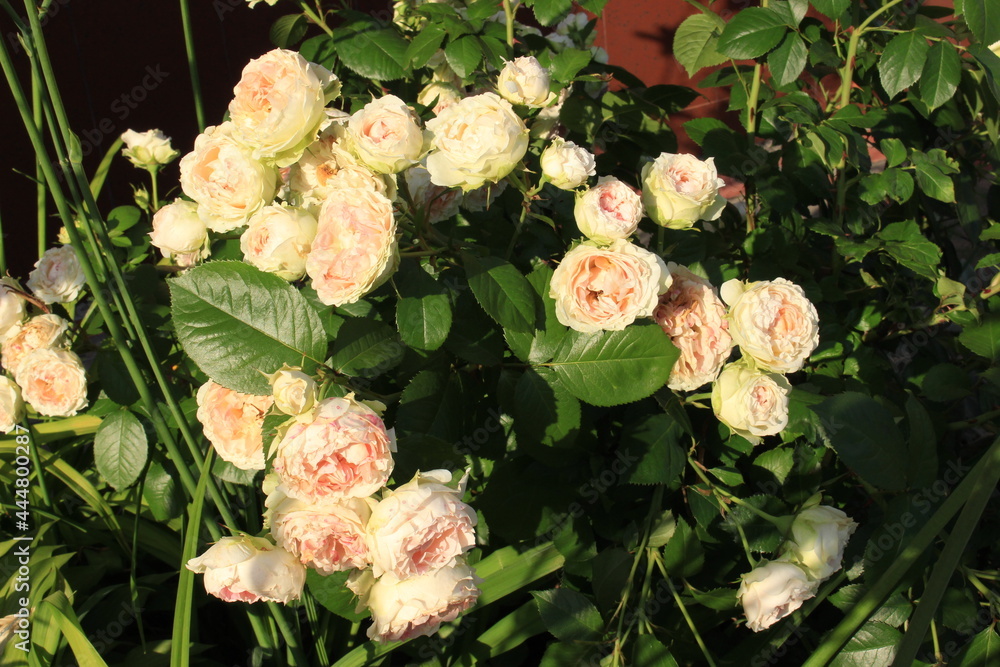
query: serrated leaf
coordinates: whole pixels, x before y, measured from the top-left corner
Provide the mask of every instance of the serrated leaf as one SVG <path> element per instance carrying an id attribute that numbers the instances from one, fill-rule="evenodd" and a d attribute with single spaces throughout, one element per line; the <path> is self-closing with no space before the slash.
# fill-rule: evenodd
<path id="1" fill-rule="evenodd" d="M 127 488 L 137 481 L 146 463 L 148 454 L 148 445 L 145 431 L 136 416 L 125 410 L 112 413 L 103 419 L 94 437 L 94 457 L 97 470 L 108 483 L 117 490 Z"/>
<path id="2" fill-rule="evenodd" d="M 689 577 L 698 573 L 704 565 L 704 552 L 701 544 L 696 534 L 685 519 L 681 517 L 677 519 L 675 531 L 663 548 L 663 563 L 669 575 L 675 577 Z"/>
<path id="3" fill-rule="evenodd" d="M 374 320 L 362 318 L 348 318 L 339 330 L 331 351 L 330 363 L 337 372 L 350 376 L 372 378 L 384 373 L 399 364 L 405 353 L 405 347 L 400 341 L 396 333 L 388 325 Z"/>
<path id="4" fill-rule="evenodd" d="M 550 26 L 564 15 L 568 13 L 572 8 L 573 0 L 534 0 L 532 6 L 535 16 L 543 26 Z"/>
<path id="5" fill-rule="evenodd" d="M 1000 6 L 993 0 L 963 0 L 963 15 L 970 30 L 983 45 L 991 45 L 1000 39 Z"/>
<path id="6" fill-rule="evenodd" d="M 165 522 L 180 515 L 184 507 L 184 503 L 174 480 L 161 464 L 152 461 L 145 476 L 142 492 L 143 499 L 149 508 L 154 518 L 158 521 Z"/>
<path id="7" fill-rule="evenodd" d="M 959 341 L 967 348 L 976 354 L 992 361 L 1000 359 L 1000 313 L 989 313 L 979 325 L 966 327 L 959 336 Z"/>
<path id="8" fill-rule="evenodd" d="M 718 37 L 725 24 L 714 14 L 699 13 L 690 16 L 683 21 L 676 31 L 673 44 L 673 55 L 692 78 L 702 68 L 715 66 L 728 61 L 728 57 L 717 51 Z"/>
<path id="9" fill-rule="evenodd" d="M 472 74 L 481 61 L 483 55 L 481 45 L 475 37 L 466 35 L 450 42 L 444 49 L 445 57 L 449 65 L 460 78 L 466 78 Z"/>
<path id="10" fill-rule="evenodd" d="M 538 296 L 536 303 L 536 323 L 538 328 L 531 332 L 521 332 L 505 329 L 504 335 L 511 349 L 522 361 L 539 364 L 550 360 L 559 348 L 569 329 L 558 321 L 555 312 L 555 303 L 549 294 L 549 287 L 553 273 L 552 268 L 544 264 L 540 264 L 526 278 Z"/>
<path id="11" fill-rule="evenodd" d="M 596 607 L 589 599 L 579 592 L 566 588 L 560 588 L 544 591 L 532 591 L 539 613 L 546 628 L 557 638 L 564 641 L 597 641 L 603 633 L 603 621 Z"/>
<path id="12" fill-rule="evenodd" d="M 950 667 L 990 667 L 997 664 L 1000 659 L 1000 638 L 994 625 L 990 625 L 976 635 L 956 658 L 948 663 Z"/>
<path id="13" fill-rule="evenodd" d="M 459 440 L 462 435 L 462 397 L 458 386 L 441 373 L 424 369 L 413 378 L 402 392 L 395 426 L 400 437 L 420 435 L 428 435 L 449 443 Z"/>
<path id="14" fill-rule="evenodd" d="M 570 447 L 574 442 L 581 423 L 581 409 L 579 401 L 561 385 L 554 371 L 546 368 L 529 368 L 521 376 L 517 383 L 515 393 L 516 398 L 513 408 L 514 428 L 519 443 L 535 443 L 555 447 Z"/>
<path id="15" fill-rule="evenodd" d="M 907 448 L 908 452 L 907 463 L 907 477 L 910 482 L 910 486 L 914 488 L 929 488 L 936 480 L 938 465 L 936 433 L 931 419 L 923 405 L 912 395 L 908 395 L 905 407 L 907 412 L 908 432 Z"/>
<path id="16" fill-rule="evenodd" d="M 229 483 L 247 486 L 252 486 L 259 470 L 243 470 L 220 458 L 216 458 L 212 466 L 212 474 L 222 480 Z"/>
<path id="17" fill-rule="evenodd" d="M 878 67 L 881 81 L 889 98 L 895 97 L 899 92 L 917 82 L 920 77 L 928 54 L 929 48 L 926 38 L 918 33 L 908 31 L 896 35 L 887 45 L 879 60 Z"/>
<path id="18" fill-rule="evenodd" d="M 623 434 L 619 455 L 631 463 L 624 478 L 627 483 L 644 485 L 653 484 L 673 484 L 678 481 L 686 465 L 686 455 L 679 442 L 683 434 L 683 428 L 667 414 L 653 414 L 629 424 Z"/>
<path id="19" fill-rule="evenodd" d="M 470 254 L 463 254 L 463 262 L 471 289 L 477 300 L 490 317 L 505 328 L 520 332 L 531 332 L 534 328 L 536 320 L 536 294 L 530 283 L 513 265 L 497 257 L 478 258 Z"/>
<path id="20" fill-rule="evenodd" d="M 731 506 L 721 527 L 737 536 L 741 529 L 746 538 L 749 548 L 753 551 L 760 553 L 771 553 L 776 551 L 782 543 L 784 536 L 779 528 L 772 522 L 764 519 L 749 508 L 754 507 L 774 516 L 788 515 L 788 508 L 775 495 L 755 495 L 744 498 L 742 504 Z"/>
<path id="21" fill-rule="evenodd" d="M 414 263 L 404 261 L 394 280 L 400 296 L 397 302 L 396 321 L 400 337 L 409 346 L 417 349 L 432 351 L 438 349 L 446 340 L 452 325 L 452 315 L 451 304 L 447 288 Z"/>
<path id="22" fill-rule="evenodd" d="M 446 33 L 441 27 L 432 23 L 428 23 L 414 37 L 407 48 L 406 55 L 407 61 L 411 67 L 415 66 L 420 67 L 425 65 L 441 46 Z"/>
<path id="23" fill-rule="evenodd" d="M 759 466 L 773 474 L 779 484 L 783 484 L 794 467 L 794 453 L 791 448 L 780 447 L 775 449 L 761 453 L 754 461 L 754 465 Z"/>
<path id="24" fill-rule="evenodd" d="M 370 616 L 367 611 L 359 614 L 354 611 L 357 607 L 358 599 L 345 585 L 349 571 L 338 572 L 325 576 L 310 568 L 307 572 L 306 581 L 309 591 L 320 605 L 335 614 L 352 622 L 358 622 Z"/>
<path id="25" fill-rule="evenodd" d="M 631 660 L 628 664 L 639 666 L 643 665 L 661 667 L 678 667 L 678 663 L 667 647 L 651 634 L 644 634 L 636 637 L 632 645 Z"/>
<path id="26" fill-rule="evenodd" d="M 914 155 L 913 159 L 916 170 L 916 179 L 921 191 L 926 195 L 945 203 L 953 203 L 955 199 L 954 183 L 950 177 L 937 165 Z"/>
<path id="27" fill-rule="evenodd" d="M 961 60 L 950 42 L 941 41 L 936 43 L 931 47 L 923 67 L 919 87 L 920 95 L 925 104 L 932 110 L 940 106 L 953 97 L 961 77 Z"/>
<path id="28" fill-rule="evenodd" d="M 273 373 L 283 365 L 301 366 L 307 374 L 321 364 L 326 352 L 326 336 L 318 316 L 297 290 L 282 279 L 240 262 L 211 262 L 191 269 L 168 282 L 171 295 L 173 321 L 179 341 L 187 355 L 212 379 L 223 386 L 245 393 L 268 395 L 272 391 L 265 374 Z"/>
<path id="29" fill-rule="evenodd" d="M 787 31 L 788 27 L 781 15 L 765 8 L 753 7 L 741 11 L 729 21 L 719 37 L 717 47 L 720 52 L 734 59 L 747 59 L 756 58 L 766 53 L 779 44 Z"/>
<path id="30" fill-rule="evenodd" d="M 830 18 L 835 19 L 839 18 L 850 6 L 851 0 L 811 0 L 811 4 L 820 12 Z"/>
<path id="31" fill-rule="evenodd" d="M 379 81 L 389 81 L 403 78 L 407 72 L 407 50 L 410 44 L 393 28 L 381 28 L 376 22 L 361 20 L 336 29 L 333 37 L 338 54 L 343 64 L 361 76 Z"/>
<path id="32" fill-rule="evenodd" d="M 802 39 L 797 32 L 789 31 L 777 48 L 768 55 L 768 66 L 778 86 L 784 86 L 798 79 L 805 67 L 808 55 L 808 49 Z"/>
<path id="33" fill-rule="evenodd" d="M 304 14 L 299 13 L 280 17 L 271 27 L 269 36 L 272 43 L 279 48 L 288 49 L 298 43 L 305 35 L 308 25 L 307 20 Z"/>
<path id="34" fill-rule="evenodd" d="M 870 621 L 860 628 L 841 650 L 831 663 L 831 667 L 889 667 L 892 663 L 896 653 L 896 648 L 902 639 L 902 633 L 886 624 Z"/>
<path id="35" fill-rule="evenodd" d="M 937 267 L 941 260 L 942 254 L 940 248 L 925 237 L 915 221 L 909 220 L 893 223 L 885 227 L 878 235 L 883 242 L 887 252 L 900 263 L 917 273 L 931 280 L 936 281 L 938 277 Z"/>
<path id="36" fill-rule="evenodd" d="M 892 137 L 880 140 L 880 149 L 885 156 L 887 161 L 887 167 L 896 167 L 906 160 L 907 156 L 907 149 L 904 143 L 899 139 Z"/>
<path id="37" fill-rule="evenodd" d="M 557 82 L 568 83 L 572 81 L 579 71 L 588 65 L 593 57 L 589 50 L 584 50 L 572 48 L 566 48 L 554 57 L 548 68 L 552 79 Z"/>

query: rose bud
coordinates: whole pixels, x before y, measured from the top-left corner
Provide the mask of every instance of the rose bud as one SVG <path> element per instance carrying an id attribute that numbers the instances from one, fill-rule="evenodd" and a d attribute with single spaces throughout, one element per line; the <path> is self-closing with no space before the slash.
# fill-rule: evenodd
<path id="1" fill-rule="evenodd" d="M 788 398 L 792 387 L 782 375 L 760 371 L 749 367 L 742 362 L 736 362 L 725 367 L 713 385 L 711 401 L 715 416 L 736 434 L 755 444 L 759 443 L 762 436 L 773 435 L 782 431 L 788 424 Z"/>
<path id="2" fill-rule="evenodd" d="M 596 165 L 594 156 L 586 149 L 578 146 L 572 142 L 568 142 L 556 137 L 542 153 L 540 160 L 543 174 L 552 184 L 561 189 L 571 190 L 585 184 L 588 178 L 596 174 Z"/>
<path id="3" fill-rule="evenodd" d="M 821 580 L 828 578 L 841 568 L 845 546 L 858 525 L 843 511 L 830 506 L 816 505 L 802 510 L 796 516 L 791 527 L 791 535 L 785 546 L 785 556 L 797 563 L 814 579 Z"/>
<path id="4" fill-rule="evenodd" d="M 171 140 L 159 130 L 155 129 L 140 133 L 129 129 L 120 136 L 126 147 L 122 150 L 122 155 L 129 159 L 135 166 L 151 171 L 155 171 L 177 158 L 180 153 L 171 146 Z"/>
<path id="5" fill-rule="evenodd" d="M 149 235 L 151 244 L 159 249 L 165 258 L 179 266 L 186 267 L 193 266 L 210 255 L 208 229 L 198 213 L 198 204 L 177 198 L 173 203 L 162 207 L 154 214 L 152 222 L 152 231 Z"/>
<path id="6" fill-rule="evenodd" d="M 551 94 L 549 89 L 550 79 L 549 71 L 541 65 L 534 56 L 523 56 L 507 62 L 499 75 L 497 89 L 500 95 L 511 103 L 535 107 L 541 107 L 547 102 Z"/>
<path id="7" fill-rule="evenodd" d="M 755 632 L 762 631 L 799 608 L 805 600 L 815 597 L 820 582 L 810 579 L 805 571 L 797 565 L 788 562 L 774 561 L 757 567 L 743 576 L 738 592 L 738 597 L 743 606 L 749 628 Z"/>
<path id="8" fill-rule="evenodd" d="M 646 164 L 642 170 L 642 198 L 647 212 L 657 224 L 673 229 L 684 229 L 692 227 L 697 220 L 715 220 L 720 216 L 726 202 L 717 192 L 725 183 L 718 177 L 713 157 L 702 162 L 690 154 L 678 154 L 662 153 L 655 161 Z"/>
<path id="9" fill-rule="evenodd" d="M 305 583 L 306 570 L 296 557 L 288 552 L 275 546 L 266 539 L 243 535 L 234 537 L 223 537 L 203 554 L 187 562 L 186 567 L 196 573 L 204 573 L 204 585 L 208 593 L 228 602 L 238 601 L 252 603 L 259 600 L 286 603 L 299 598 Z"/>

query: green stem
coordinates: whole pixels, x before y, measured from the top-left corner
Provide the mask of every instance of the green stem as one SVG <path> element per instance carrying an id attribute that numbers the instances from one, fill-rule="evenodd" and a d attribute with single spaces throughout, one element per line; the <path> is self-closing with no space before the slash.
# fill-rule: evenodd
<path id="1" fill-rule="evenodd" d="M 36 218 L 37 248 L 38 258 L 42 257 L 47 247 L 47 219 L 46 215 L 47 193 L 43 176 L 40 165 L 36 164 Z M 33 69 L 32 74 L 32 99 L 33 121 L 36 127 L 41 128 L 44 121 L 42 98 L 42 83 Z"/>
<path id="2" fill-rule="evenodd" d="M 853 73 L 858 46 L 861 36 L 866 32 L 869 25 L 881 14 L 905 0 L 892 0 L 874 12 L 851 34 L 844 66 L 841 69 L 841 84 L 838 108 L 843 108 L 850 103 L 851 90 L 853 86 Z"/>
<path id="3" fill-rule="evenodd" d="M 179 0 L 186 51 L 191 81 L 195 107 L 195 114 L 199 132 L 203 131 L 206 126 L 199 75 L 194 44 L 194 39 L 189 7 L 187 0 Z"/>
<path id="4" fill-rule="evenodd" d="M 512 5 L 511 0 L 504 0 L 502 1 L 506 22 L 506 40 L 509 47 L 513 50 L 514 44 L 514 17 L 516 9 L 516 6 Z"/>
<path id="5" fill-rule="evenodd" d="M 304 14 L 315 24 L 323 30 L 328 35 L 333 37 L 333 30 L 328 26 L 323 18 L 317 12 L 313 10 L 305 0 L 299 0 L 299 4 L 302 9 Z"/>
<path id="6" fill-rule="evenodd" d="M 656 563 L 669 587 L 677 605 L 683 616 L 698 645 L 707 664 L 711 667 L 715 667 L 715 663 L 712 656 L 684 604 L 678 592 L 672 584 L 664 564 L 658 552 L 654 552 L 654 556 Z"/>
<path id="7" fill-rule="evenodd" d="M 282 606 L 276 603 L 270 602 L 268 605 L 269 610 L 276 623 L 291 656 L 290 665 L 304 667 L 308 665 L 308 661 L 298 642 L 298 632 L 292 628 L 289 624 Z"/>
<path id="8" fill-rule="evenodd" d="M 32 445 L 29 449 L 29 452 L 35 472 L 39 490 L 46 507 L 52 507 L 51 497 L 48 490 L 41 459 L 38 453 L 37 448 L 40 443 L 37 431 L 34 426 L 28 422 L 28 428 L 31 438 Z"/>
<path id="9" fill-rule="evenodd" d="M 151 212 L 154 213 L 159 209 L 158 184 L 157 173 L 158 169 L 148 169 L 151 179 L 151 195 L 150 204 Z"/>

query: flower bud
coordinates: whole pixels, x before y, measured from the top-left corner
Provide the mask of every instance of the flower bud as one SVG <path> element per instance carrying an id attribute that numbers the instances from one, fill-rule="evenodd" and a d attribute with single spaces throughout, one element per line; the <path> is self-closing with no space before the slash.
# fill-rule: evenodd
<path id="1" fill-rule="evenodd" d="M 499 76 L 497 88 L 500 95 L 511 103 L 533 107 L 542 107 L 550 97 L 549 87 L 550 79 L 549 71 L 541 65 L 537 59 L 532 56 L 526 56 L 507 61 Z"/>
<path id="2" fill-rule="evenodd" d="M 177 158 L 180 153 L 172 147 L 170 138 L 160 131 L 155 129 L 140 133 L 130 129 L 122 134 L 121 138 L 126 145 L 121 154 L 127 158 L 137 167 L 151 171 L 155 171 Z"/>
<path id="3" fill-rule="evenodd" d="M 589 177 L 596 174 L 596 165 L 594 156 L 587 150 L 572 143 L 556 138 L 543 152 L 540 159 L 543 173 L 553 185 L 561 189 L 570 190 L 583 185 Z"/>
<path id="4" fill-rule="evenodd" d="M 294 416 L 302 414 L 310 410 L 316 402 L 316 384 L 313 378 L 303 372 L 298 368 L 287 366 L 267 377 L 271 384 L 274 397 L 274 405 L 283 413 Z"/>

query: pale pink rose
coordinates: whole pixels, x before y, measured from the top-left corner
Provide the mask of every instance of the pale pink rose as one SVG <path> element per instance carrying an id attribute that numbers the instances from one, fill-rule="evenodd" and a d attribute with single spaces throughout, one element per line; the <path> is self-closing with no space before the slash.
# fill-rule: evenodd
<path id="1" fill-rule="evenodd" d="M 290 497 L 316 504 L 334 502 L 342 499 L 367 497 L 385 485 L 393 468 L 392 452 L 395 448 L 394 438 L 375 411 L 351 398 L 327 398 L 316 405 L 312 421 L 294 423 L 287 431 L 278 446 L 274 468 Z"/>
<path id="2" fill-rule="evenodd" d="M 388 571 L 401 580 L 444 567 L 453 566 L 461 555 L 474 547 L 477 516 L 473 509 L 460 500 L 465 491 L 466 477 L 462 479 L 454 489 L 446 485 L 452 481 L 452 474 L 446 470 L 435 470 L 424 473 L 418 472 L 411 481 L 393 491 L 387 490 L 373 512 L 368 524 L 368 543 L 375 577 Z"/>
<path id="3" fill-rule="evenodd" d="M 281 205 L 271 205 L 265 207 L 252 216 L 248 222 L 248 227 L 240 237 L 240 246 L 246 262 L 266 272 L 272 273 L 288 281 L 300 280 L 305 274 L 306 259 L 317 230 L 317 220 L 307 210 Z"/>
<path id="4" fill-rule="evenodd" d="M 319 227 L 306 262 L 306 270 L 322 304 L 338 306 L 355 302 L 386 281 L 397 268 L 399 260 L 395 221 L 391 202 L 385 196 L 370 190 L 352 191 L 335 189 L 325 200 L 319 214 Z"/>
<path id="5" fill-rule="evenodd" d="M 549 145 L 542 153 L 540 157 L 540 164 L 544 175 L 551 184 L 561 189 L 571 190 L 585 184 L 588 178 L 596 174 L 596 164 L 594 155 L 586 149 L 557 137 Z"/>
<path id="6" fill-rule="evenodd" d="M 304 566 L 312 568 L 325 575 L 353 568 L 366 568 L 370 562 L 365 529 L 375 501 L 365 498 L 349 498 L 336 502 L 313 504 L 289 497 L 285 493 L 283 487 L 279 487 L 268 496 L 266 503 L 271 535 L 277 544 L 297 557 Z"/>
<path id="7" fill-rule="evenodd" d="M 819 581 L 810 579 L 807 573 L 800 567 L 790 562 L 772 561 L 758 566 L 743 576 L 738 592 L 738 597 L 743 606 L 748 623 L 748 628 L 755 632 L 759 632 L 771 626 L 800 607 L 804 601 L 814 597 L 818 589 Z"/>
<path id="8" fill-rule="evenodd" d="M 671 277 L 662 259 L 653 253 L 624 240 L 619 240 L 609 246 L 601 247 L 589 242 L 582 243 L 568 252 L 554 272 L 550 284 L 550 295 L 555 301 L 556 314 L 559 322 L 583 333 L 591 333 L 602 330 L 622 330 L 637 318 L 651 316 L 658 302 L 658 295 L 670 287 Z"/>
<path id="9" fill-rule="evenodd" d="M 263 470 L 265 465 L 262 428 L 265 415 L 273 404 L 273 397 L 247 394 L 228 389 L 210 380 L 200 387 L 197 396 L 197 417 L 203 426 L 205 436 L 212 444 L 220 458 L 243 470 Z"/>
<path id="10" fill-rule="evenodd" d="M 733 345 L 728 329 L 725 307 L 715 290 L 708 281 L 692 273 L 684 267 L 671 262 L 667 266 L 674 280 L 669 290 L 660 296 L 653 318 L 670 337 L 673 343 L 680 351 L 680 356 L 673 367 L 668 383 L 669 388 L 679 391 L 691 391 L 715 379 L 729 356 Z"/>
<path id="11" fill-rule="evenodd" d="M 22 360 L 33 350 L 45 348 L 66 348 L 69 342 L 68 338 L 69 322 L 55 314 L 44 314 L 32 318 L 16 329 L 12 333 L 2 344 L 2 364 L 17 380 Z"/>
<path id="12" fill-rule="evenodd" d="M 438 115 L 446 108 L 456 103 L 462 99 L 462 93 L 460 89 L 451 83 L 440 81 L 432 81 L 420 91 L 417 97 L 417 101 L 420 105 L 429 106 L 432 102 L 435 105 L 430 109 L 434 115 Z"/>
<path id="13" fill-rule="evenodd" d="M 360 160 L 375 172 L 387 174 L 399 172 L 416 163 L 423 151 L 423 134 L 415 114 L 401 99 L 393 95 L 387 95 L 371 102 L 351 116 L 346 128 L 349 145 Z"/>
<path id="14" fill-rule="evenodd" d="M 71 302 L 76 300 L 85 282 L 85 276 L 74 248 L 68 244 L 50 249 L 35 263 L 35 269 L 30 272 L 26 285 L 31 292 L 46 304 Z"/>
<path id="15" fill-rule="evenodd" d="M 161 251 L 164 257 L 183 267 L 193 266 L 210 255 L 210 244 L 207 226 L 198 213 L 198 207 L 196 203 L 177 198 L 174 202 L 162 207 L 154 214 L 152 222 L 152 231 L 149 235 L 150 243 Z"/>
<path id="16" fill-rule="evenodd" d="M 368 608 L 371 612 L 372 624 L 367 631 L 368 638 L 381 642 L 407 639 L 434 634 L 441 624 L 455 619 L 463 612 L 475 605 L 480 593 L 478 585 L 481 581 L 470 567 L 463 562 L 455 566 L 442 568 L 427 574 L 400 580 L 391 574 L 386 574 L 376 580 L 370 570 L 357 571 L 347 580 L 347 585 L 359 598 L 358 612 Z"/>
<path id="17" fill-rule="evenodd" d="M 17 328 L 25 318 L 26 312 L 26 300 L 17 292 L 23 292 L 22 286 L 14 279 L 9 277 L 1 277 L 0 282 L 0 342 L 16 332 Z"/>
<path id="18" fill-rule="evenodd" d="M 617 239 L 626 239 L 636 232 L 639 223 L 643 215 L 643 209 L 640 197 L 633 189 L 623 182 L 613 177 L 601 177 L 596 186 L 577 196 L 574 208 L 574 217 L 581 232 L 589 238 L 600 243 L 610 243 Z"/>
<path id="19" fill-rule="evenodd" d="M 417 165 L 405 171 L 404 175 L 411 200 L 415 209 L 423 215 L 428 222 L 435 223 L 448 219 L 458 213 L 459 206 L 463 199 L 462 190 L 455 188 L 448 188 L 435 185 L 431 182 L 429 173 L 423 166 Z"/>
<path id="20" fill-rule="evenodd" d="M 642 170 L 642 197 L 647 213 L 659 225 L 673 229 L 689 229 L 697 220 L 715 220 L 720 216 L 726 202 L 719 194 L 719 190 L 725 183 L 718 176 L 713 158 L 702 161 L 689 154 L 662 153 L 655 161 L 646 164 Z"/>
<path id="21" fill-rule="evenodd" d="M 250 148 L 255 159 L 269 159 L 281 166 L 286 166 L 296 161 L 306 147 L 315 139 L 326 116 L 325 104 L 339 94 L 340 84 L 336 76 L 320 65 L 307 61 L 295 51 L 275 49 L 248 63 L 244 69 L 240 80 L 234 89 L 234 97 L 229 106 L 230 117 L 235 129 L 234 136 Z"/>
<path id="22" fill-rule="evenodd" d="M 299 598 L 305 583 L 306 570 L 296 557 L 263 538 L 242 535 L 234 537 L 223 537 L 203 554 L 187 562 L 186 567 L 196 573 L 203 573 L 206 592 L 225 601 L 254 603 L 260 600 L 285 603 Z"/>
<path id="23" fill-rule="evenodd" d="M 23 399 L 42 416 L 67 417 L 75 415 L 87 406 L 87 389 L 85 371 L 81 359 L 72 351 L 48 348 L 39 348 L 30 352 L 22 359 L 19 369 L 18 383 L 21 387 Z"/>
<path id="24" fill-rule="evenodd" d="M 713 410 L 717 418 L 735 433 L 756 444 L 765 436 L 778 434 L 788 425 L 788 409 L 791 386 L 784 376 L 759 370 L 751 367 L 742 360 L 724 367 L 713 386 L 711 399 Z"/>
<path id="25" fill-rule="evenodd" d="M 25 407 L 20 388 L 14 381 L 5 376 L 0 376 L 0 432 L 7 434 L 11 433 L 15 428 L 25 417 Z"/>

